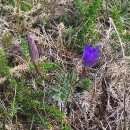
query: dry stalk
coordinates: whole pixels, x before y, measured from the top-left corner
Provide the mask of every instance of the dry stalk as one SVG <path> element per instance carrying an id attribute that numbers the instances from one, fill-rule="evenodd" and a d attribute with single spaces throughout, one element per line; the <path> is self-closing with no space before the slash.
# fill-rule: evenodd
<path id="1" fill-rule="evenodd" d="M 119 41 L 122 51 L 123 58 L 130 59 L 130 56 L 125 56 L 124 43 L 122 41 L 118 31 L 117 30 L 116 26 L 112 18 L 109 17 L 110 22 L 113 26 L 119 40 Z"/>

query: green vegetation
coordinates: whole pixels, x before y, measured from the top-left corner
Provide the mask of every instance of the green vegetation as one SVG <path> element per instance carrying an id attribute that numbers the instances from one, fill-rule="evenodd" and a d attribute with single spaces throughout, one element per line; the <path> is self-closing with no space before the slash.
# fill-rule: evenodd
<path id="1" fill-rule="evenodd" d="M 1 107 L 0 107 L 1 109 L 2 119 L 8 120 L 8 118 L 6 118 L 6 116 L 15 121 L 17 125 L 17 120 L 12 119 L 15 117 L 18 118 L 16 114 L 19 111 L 21 111 L 28 114 L 27 115 L 30 117 L 31 120 L 33 117 L 33 121 L 36 123 L 37 122 L 44 126 L 45 128 L 49 128 L 47 127 L 51 126 L 51 120 L 49 120 L 53 117 L 56 120 L 61 123 L 64 122 L 66 117 L 65 117 L 64 113 L 59 111 L 54 105 L 50 105 L 40 102 L 43 100 L 41 99 L 45 97 L 45 92 L 43 91 L 38 90 L 35 92 L 31 85 L 26 85 L 25 82 L 26 79 L 16 80 L 11 76 L 10 71 L 10 67 L 8 67 L 6 59 L 4 57 L 4 53 L 1 49 L 0 52 L 0 60 L 1 58 L 0 67 L 1 69 L 0 73 L 1 75 L 6 77 L 7 78 L 5 83 L 1 85 L 1 89 L 1 93 L 3 91 L 2 89 L 5 89 L 4 87 L 6 87 L 6 88 L 6 92 L 8 95 L 11 100 L 12 98 L 12 103 L 10 106 L 10 101 L 3 105 L 5 105 L 5 107 L 10 108 L 5 112 L 3 111 Z M 55 68 L 55 64 L 49 64 L 47 61 L 44 65 L 45 70 L 48 71 Z M 36 80 L 36 85 L 40 84 L 42 83 L 42 79 L 41 82 L 37 82 L 37 81 L 39 78 L 38 77 L 34 80 Z M 4 96 L 2 93 L 1 94 L 1 100 L 3 100 Z M 1 128 L 5 128 L 5 121 L 4 123 L 2 127 L 1 125 Z M 33 113 L 36 112 L 36 114 Z M 5 86 L 6 85 L 7 85 L 9 86 Z"/>
<path id="2" fill-rule="evenodd" d="M 99 39 L 98 38 L 94 30 L 94 28 L 96 24 L 96 20 L 99 14 L 99 12 L 101 9 L 102 4 L 102 0 L 91 0 L 88 5 L 88 3 L 84 4 L 82 0 L 76 0 L 77 10 L 77 15 L 79 19 L 81 22 L 77 29 L 77 31 L 79 31 L 77 39 L 80 44 L 84 44 L 86 42 L 90 42 L 88 38 L 86 37 L 93 38 L 91 39 L 96 41 L 95 42 Z"/>

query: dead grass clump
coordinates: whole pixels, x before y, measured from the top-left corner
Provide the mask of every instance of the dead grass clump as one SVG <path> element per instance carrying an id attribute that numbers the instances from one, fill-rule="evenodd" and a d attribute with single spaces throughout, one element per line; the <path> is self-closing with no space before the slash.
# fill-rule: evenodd
<path id="1" fill-rule="evenodd" d="M 109 81 L 109 83 L 110 87 L 114 87 L 115 88 L 117 92 L 121 94 L 123 90 L 127 89 L 127 88 L 129 85 L 130 79 L 130 75 L 129 64 L 128 60 L 123 60 L 115 62 L 114 62 L 107 65 L 107 68 L 106 77 Z"/>
<path id="2" fill-rule="evenodd" d="M 108 127 L 111 128 L 114 126 L 118 129 L 123 128 L 123 127 L 128 128 L 128 125 L 130 121 L 130 116 L 129 118 L 130 111 L 130 107 L 129 100 L 130 96 L 129 89 L 130 76 L 129 61 L 127 60 L 122 59 L 114 62 L 107 65 L 107 70 L 105 76 L 105 84 L 107 96 L 107 105 L 106 109 L 107 111 L 107 115 L 106 119 L 108 123 Z"/>
<path id="3" fill-rule="evenodd" d="M 0 85 L 3 84 L 6 79 L 5 77 L 1 77 L 0 80 Z"/>
<path id="4" fill-rule="evenodd" d="M 27 64 L 23 64 L 19 65 L 11 69 L 11 71 L 10 71 L 12 76 L 16 78 L 20 78 L 25 72 L 29 71 L 29 65 Z"/>

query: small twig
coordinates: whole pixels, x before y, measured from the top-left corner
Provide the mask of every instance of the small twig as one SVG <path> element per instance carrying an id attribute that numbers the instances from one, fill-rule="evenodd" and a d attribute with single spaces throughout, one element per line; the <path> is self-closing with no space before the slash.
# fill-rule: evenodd
<path id="1" fill-rule="evenodd" d="M 126 96 L 126 90 L 124 93 L 124 130 L 126 130 L 126 117 L 125 119 L 126 113 L 125 115 L 126 110 L 126 106 L 125 102 Z"/>
<path id="2" fill-rule="evenodd" d="M 122 50 L 123 58 L 125 57 L 125 51 L 124 50 L 123 43 L 118 32 L 115 24 L 112 18 L 109 18 L 111 23 L 112 23 L 115 31 L 119 40 L 120 45 Z"/>
<path id="3" fill-rule="evenodd" d="M 15 113 L 14 109 L 15 111 L 15 104 L 17 91 L 17 85 L 15 85 L 14 92 L 14 96 L 12 105 L 12 109 L 11 116 L 13 120 L 13 117 Z"/>
<path id="4" fill-rule="evenodd" d="M 48 36 L 46 31 L 44 25 L 43 26 L 40 24 L 38 24 L 41 29 L 43 35 L 46 37 Z"/>
<path id="5" fill-rule="evenodd" d="M 20 0 L 18 0 L 18 15 L 17 28 L 18 33 L 20 30 L 19 31 L 20 27 L 19 29 L 20 25 L 19 27 L 20 21 L 20 11 L 21 13 L 20 4 Z"/>
<path id="6" fill-rule="evenodd" d="M 32 0 L 32 6 L 34 9 L 34 0 Z"/>

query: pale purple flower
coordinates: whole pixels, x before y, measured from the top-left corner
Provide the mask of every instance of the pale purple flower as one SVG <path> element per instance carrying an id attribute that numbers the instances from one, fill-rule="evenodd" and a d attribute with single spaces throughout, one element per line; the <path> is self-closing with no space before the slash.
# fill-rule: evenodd
<path id="1" fill-rule="evenodd" d="M 84 66 L 88 67 L 92 67 L 93 66 L 95 61 L 99 56 L 98 49 L 99 51 L 99 46 L 94 47 L 90 47 L 90 45 L 86 44 L 84 47 L 83 58 L 83 62 Z"/>
<path id="2" fill-rule="evenodd" d="M 27 38 L 29 49 L 30 56 L 34 64 L 35 62 L 36 66 L 38 64 L 39 56 L 37 47 L 33 38 L 29 35 L 28 34 Z"/>

